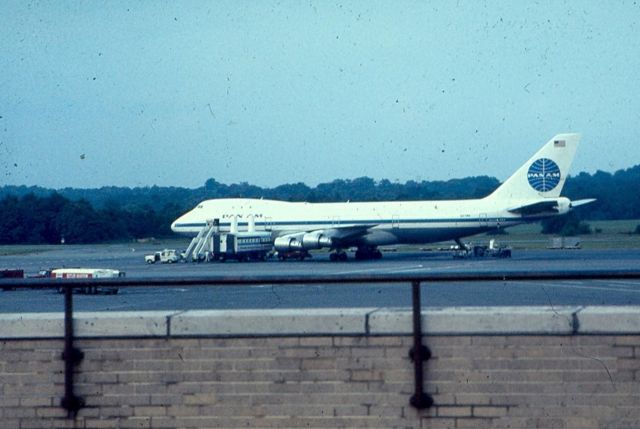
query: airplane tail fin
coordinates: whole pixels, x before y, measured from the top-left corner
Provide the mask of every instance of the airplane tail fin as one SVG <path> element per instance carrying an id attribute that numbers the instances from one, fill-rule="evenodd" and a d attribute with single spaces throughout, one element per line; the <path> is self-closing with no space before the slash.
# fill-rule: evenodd
<path id="1" fill-rule="evenodd" d="M 550 140 L 532 157 L 490 195 L 486 198 L 506 200 L 523 200 L 559 197 L 566 180 L 568 172 L 574 157 L 581 135 L 573 133 L 557 134 Z"/>

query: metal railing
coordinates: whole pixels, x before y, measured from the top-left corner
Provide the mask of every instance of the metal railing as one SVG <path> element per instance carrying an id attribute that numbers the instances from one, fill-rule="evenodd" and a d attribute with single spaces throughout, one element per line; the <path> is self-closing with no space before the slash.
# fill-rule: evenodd
<path id="1" fill-rule="evenodd" d="M 422 283 L 443 282 L 531 281 L 600 280 L 640 280 L 640 270 L 598 270 L 564 271 L 551 270 L 538 272 L 518 271 L 474 272 L 434 272 L 415 274 L 401 274 L 383 273 L 379 274 L 301 275 L 256 275 L 146 278 L 74 279 L 0 279 L 0 288 L 23 289 L 30 288 L 37 289 L 58 288 L 64 292 L 65 316 L 64 350 L 62 354 L 65 364 L 65 393 L 60 403 L 67 412 L 69 418 L 73 418 L 84 405 L 83 399 L 75 395 L 73 377 L 75 368 L 84 357 L 82 352 L 74 346 L 73 321 L 73 288 L 119 287 L 173 287 L 180 286 L 199 287 L 214 286 L 218 287 L 235 286 L 310 284 L 360 284 L 383 283 L 407 283 L 411 285 L 413 325 L 413 346 L 409 352 L 409 357 L 414 361 L 415 390 L 409 401 L 412 406 L 419 409 L 430 408 L 433 404 L 433 397 L 424 391 L 424 362 L 431 357 L 431 351 L 422 342 L 421 298 L 420 287 Z"/>

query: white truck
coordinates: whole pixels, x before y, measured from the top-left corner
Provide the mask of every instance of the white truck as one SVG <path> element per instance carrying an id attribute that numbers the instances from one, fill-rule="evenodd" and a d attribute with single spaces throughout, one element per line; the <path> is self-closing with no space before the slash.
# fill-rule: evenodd
<path id="1" fill-rule="evenodd" d="M 175 249 L 163 249 L 165 250 L 155 252 L 154 254 L 148 255 L 145 256 L 145 260 L 147 264 L 153 264 L 157 262 L 164 263 L 169 263 L 169 264 L 180 261 L 181 258 Z"/>

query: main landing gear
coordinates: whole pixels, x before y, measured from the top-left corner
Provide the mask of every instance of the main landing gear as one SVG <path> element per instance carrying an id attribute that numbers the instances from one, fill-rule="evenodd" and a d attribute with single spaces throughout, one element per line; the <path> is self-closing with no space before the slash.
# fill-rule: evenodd
<path id="1" fill-rule="evenodd" d="M 355 260 L 377 260 L 382 258 L 382 252 L 374 246 L 365 246 L 363 247 L 358 247 L 355 253 Z M 347 253 L 341 249 L 337 249 L 329 255 L 331 262 L 341 261 L 343 262 L 348 260 Z"/>
<path id="2" fill-rule="evenodd" d="M 368 247 L 359 247 L 355 253 L 355 260 L 377 260 L 382 258 L 382 254 L 380 250 L 375 247 L 371 246 L 372 247 L 366 246 Z"/>
<path id="3" fill-rule="evenodd" d="M 470 249 L 466 244 L 462 242 L 460 238 L 453 239 L 457 244 L 459 247 L 459 249 L 465 251 L 470 250 Z"/>

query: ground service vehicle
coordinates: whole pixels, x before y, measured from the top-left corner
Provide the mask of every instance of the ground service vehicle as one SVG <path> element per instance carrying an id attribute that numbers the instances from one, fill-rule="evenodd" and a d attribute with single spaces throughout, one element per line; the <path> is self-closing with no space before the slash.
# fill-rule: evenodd
<path id="1" fill-rule="evenodd" d="M 0 271 L 0 278 L 23 278 L 24 276 L 24 271 L 21 269 L 3 269 L 1 270 Z M 6 291 L 12 290 L 14 289 L 8 286 L 3 286 L 1 290 Z"/>
<path id="2" fill-rule="evenodd" d="M 276 251 L 276 257 L 281 261 L 289 260 L 289 259 L 302 261 L 306 258 L 311 258 L 312 256 L 308 251 L 304 250 L 297 251 Z"/>
<path id="3" fill-rule="evenodd" d="M 161 251 L 158 251 L 151 255 L 146 255 L 145 258 L 146 263 L 151 264 L 158 262 L 163 263 L 167 263 L 171 264 L 172 263 L 177 262 L 182 258 L 178 254 L 175 249 L 165 249 Z"/>
<path id="4" fill-rule="evenodd" d="M 125 277 L 125 272 L 112 269 L 77 268 L 61 268 L 52 270 L 51 271 L 50 278 L 63 279 L 92 279 Z M 118 288 L 103 288 L 91 286 L 92 287 L 82 287 L 74 288 L 74 292 L 85 294 L 118 294 Z M 57 292 L 63 293 L 65 289 L 59 287 Z"/>
<path id="5" fill-rule="evenodd" d="M 228 259 L 235 259 L 239 261 L 258 260 L 265 260 L 267 256 L 272 249 L 273 245 L 270 232 L 259 232 L 245 232 L 213 234 L 208 252 L 207 259 L 224 261 Z"/>
<path id="6" fill-rule="evenodd" d="M 498 245 L 493 238 L 488 245 L 479 245 L 467 246 L 456 249 L 453 255 L 455 259 L 476 258 L 481 257 L 511 258 L 512 254 L 512 250 L 511 247 L 500 245 Z"/>

